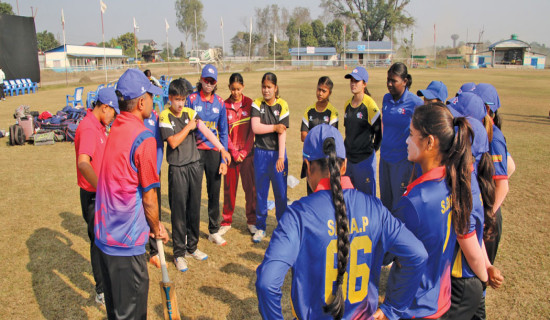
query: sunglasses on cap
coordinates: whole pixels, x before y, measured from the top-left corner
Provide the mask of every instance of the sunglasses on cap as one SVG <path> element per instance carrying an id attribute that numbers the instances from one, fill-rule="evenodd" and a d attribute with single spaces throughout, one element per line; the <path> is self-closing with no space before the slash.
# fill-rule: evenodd
<path id="1" fill-rule="evenodd" d="M 201 78 L 203 82 L 204 81 L 206 84 L 211 85 L 216 85 L 217 81 L 211 78 Z"/>

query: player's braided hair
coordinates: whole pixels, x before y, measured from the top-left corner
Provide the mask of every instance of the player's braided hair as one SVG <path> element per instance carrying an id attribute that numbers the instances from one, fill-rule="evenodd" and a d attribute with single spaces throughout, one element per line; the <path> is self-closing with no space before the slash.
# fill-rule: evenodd
<path id="1" fill-rule="evenodd" d="M 322 168 L 327 166 L 330 174 L 330 179 L 332 198 L 335 210 L 335 216 L 337 232 L 337 262 L 338 270 L 336 282 L 337 282 L 337 287 L 334 295 L 332 301 L 323 307 L 324 311 L 332 315 L 334 319 L 341 319 L 344 313 L 345 303 L 342 290 L 343 276 L 346 271 L 348 262 L 350 242 L 349 238 L 348 221 L 341 183 L 340 169 L 344 159 L 337 158 L 335 140 L 332 138 L 326 138 L 323 144 L 323 152 L 328 155 L 328 159 L 321 159 L 319 164 Z"/>
<path id="2" fill-rule="evenodd" d="M 426 105 L 417 107 L 414 112 L 412 120 L 412 124 L 415 129 L 419 130 L 423 137 L 431 135 L 438 138 L 439 144 L 439 151 L 442 157 L 442 163 L 445 167 L 446 171 L 446 182 L 451 190 L 452 212 L 452 220 L 454 228 L 457 234 L 467 234 L 472 205 L 471 180 L 471 166 L 473 162 L 471 150 L 471 140 L 473 136 L 473 132 L 466 118 L 462 117 L 454 118 L 448 109 L 440 102 L 434 102 Z"/>
<path id="3" fill-rule="evenodd" d="M 486 152 L 482 154 L 477 170 L 477 180 L 479 185 L 483 203 L 484 211 L 484 241 L 492 240 L 496 236 L 495 231 L 496 218 L 493 212 L 495 197 L 495 183 L 493 178 L 494 172 L 494 167 L 491 156 L 489 152 Z"/>

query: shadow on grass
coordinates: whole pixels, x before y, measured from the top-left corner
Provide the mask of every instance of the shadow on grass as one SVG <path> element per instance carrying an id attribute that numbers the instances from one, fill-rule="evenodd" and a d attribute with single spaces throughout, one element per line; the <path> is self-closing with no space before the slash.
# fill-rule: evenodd
<path id="1" fill-rule="evenodd" d="M 503 113 L 504 119 L 503 118 L 504 126 L 507 121 L 513 122 L 526 123 L 535 124 L 550 125 L 550 121 L 549 116 L 543 115 L 535 115 L 515 114 Z M 518 118 L 520 119 L 516 119 L 516 117 Z"/>
<path id="2" fill-rule="evenodd" d="M 89 261 L 72 249 L 73 243 L 68 237 L 57 231 L 46 228 L 40 228 L 35 231 L 26 242 L 29 253 L 29 262 L 26 267 L 32 273 L 32 286 L 37 302 L 45 319 L 84 319 L 88 317 L 83 306 L 100 306 L 95 303 L 95 294 L 94 285 L 90 279 L 91 273 L 88 278 L 82 270 L 91 270 Z M 82 232 L 87 239 L 86 232 Z"/>
<path id="3" fill-rule="evenodd" d="M 180 316 L 181 320 L 189 320 L 193 319 L 200 320 L 212 320 L 212 318 L 206 317 L 200 317 L 192 318 L 185 316 L 183 312 L 182 311 L 182 307 L 181 305 L 179 306 L 180 312 Z M 155 314 L 156 314 L 158 319 L 164 319 L 164 308 L 162 304 L 158 304 L 154 309 Z"/>

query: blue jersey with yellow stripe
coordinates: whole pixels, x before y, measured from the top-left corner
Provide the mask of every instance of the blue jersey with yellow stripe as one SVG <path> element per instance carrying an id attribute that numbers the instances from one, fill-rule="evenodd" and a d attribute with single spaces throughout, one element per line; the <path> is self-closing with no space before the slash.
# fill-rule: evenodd
<path id="1" fill-rule="evenodd" d="M 420 285 L 417 289 L 413 302 L 403 314 L 402 318 L 439 317 L 449 309 L 451 302 L 451 295 L 450 274 L 454 250 L 456 242 L 456 234 L 451 222 L 451 192 L 445 180 L 445 166 L 434 168 L 418 178 L 409 185 L 406 192 L 395 207 L 393 214 L 405 223 L 406 227 L 422 242 L 429 256 L 426 268 L 422 275 Z M 394 285 L 397 280 L 389 276 L 388 286 Z"/>
<path id="2" fill-rule="evenodd" d="M 260 311 L 264 319 L 283 319 L 280 300 L 282 295 L 281 288 L 288 269 L 292 267 L 292 279 L 291 300 L 294 316 L 299 319 L 333 319 L 329 314 L 324 313 L 323 306 L 331 299 L 336 287 L 337 269 L 337 240 L 335 216 L 329 179 L 322 179 L 314 193 L 295 202 L 287 208 L 274 232 L 263 261 L 257 270 L 258 279 L 256 284 Z M 378 288 L 383 254 L 388 251 L 400 258 L 402 268 L 394 275 L 399 282 L 395 285 L 387 288 L 385 302 L 380 307 L 389 319 L 398 319 L 411 301 L 418 285 L 427 256 L 423 246 L 401 222 L 393 217 L 377 198 L 365 194 L 354 189 L 349 177 L 342 177 L 343 192 L 349 223 L 349 234 L 350 246 L 347 270 L 344 276 L 342 289 L 345 301 L 344 319 L 367 319 L 375 312 L 378 305 Z"/>

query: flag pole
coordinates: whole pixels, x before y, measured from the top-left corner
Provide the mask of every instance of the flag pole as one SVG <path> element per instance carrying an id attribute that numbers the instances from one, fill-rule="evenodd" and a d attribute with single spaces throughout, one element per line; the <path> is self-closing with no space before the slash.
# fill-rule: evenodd
<path id="1" fill-rule="evenodd" d="M 276 67 L 275 62 L 275 58 L 276 48 L 275 50 L 276 36 L 274 32 L 273 37 L 273 68 L 275 71 Z"/>
<path id="2" fill-rule="evenodd" d="M 134 40 L 135 56 L 135 62 L 137 65 L 137 39 L 136 32 L 137 26 L 136 21 L 134 16 L 133 20 L 134 34 Z"/>
<path id="3" fill-rule="evenodd" d="M 301 39 L 300 35 L 301 31 L 299 26 L 298 35 L 298 65 L 297 63 L 298 69 L 301 64 L 300 59 L 300 53 Z"/>
<path id="4" fill-rule="evenodd" d="M 67 50 L 66 43 L 65 30 L 65 26 L 64 13 L 62 8 L 62 18 L 63 36 L 64 49 L 65 61 L 65 68 L 66 82 L 66 86 L 68 86 L 68 79 L 67 60 Z"/>
<path id="5" fill-rule="evenodd" d="M 344 71 L 346 68 L 346 26 L 344 23 L 343 30 L 344 34 L 343 41 L 343 65 Z"/>
<path id="6" fill-rule="evenodd" d="M 249 43 L 249 63 L 251 63 L 251 50 L 252 34 L 252 16 L 250 19 L 250 26 Z"/>
<path id="7" fill-rule="evenodd" d="M 434 49 L 434 68 L 438 67 L 437 66 L 436 59 L 437 58 L 436 51 L 436 24 L 434 24 L 434 47 L 433 45 Z"/>
<path id="8" fill-rule="evenodd" d="M 104 10 L 105 12 L 106 6 L 102 0 L 100 0 L 101 21 L 102 29 L 102 35 L 104 54 L 104 61 L 105 79 L 106 84 L 108 81 L 107 71 L 106 62 L 106 57 L 105 40 L 104 31 L 103 14 Z"/>
<path id="9" fill-rule="evenodd" d="M 222 50 L 224 57 L 225 55 L 225 45 L 224 36 L 223 21 L 223 17 L 219 17 L 221 18 L 221 23 L 220 27 L 221 25 L 222 37 Z"/>
<path id="10" fill-rule="evenodd" d="M 169 70 L 170 65 L 169 61 L 170 57 L 168 37 L 168 32 L 169 26 L 166 18 L 165 19 L 166 40 L 166 44 L 167 56 L 167 61 L 168 75 L 170 71 Z"/>

